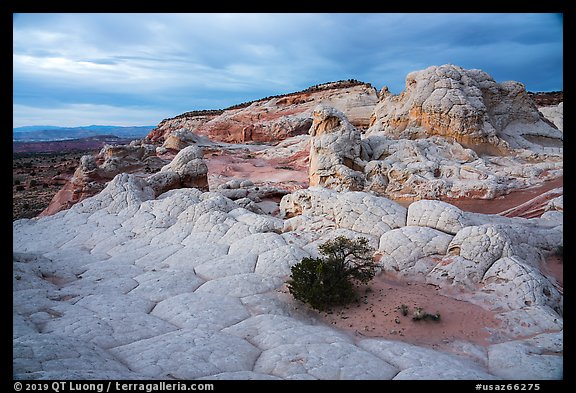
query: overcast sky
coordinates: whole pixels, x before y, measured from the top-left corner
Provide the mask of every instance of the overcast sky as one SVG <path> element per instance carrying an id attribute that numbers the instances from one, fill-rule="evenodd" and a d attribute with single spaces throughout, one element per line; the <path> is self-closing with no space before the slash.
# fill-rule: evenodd
<path id="1" fill-rule="evenodd" d="M 430 66 L 451 63 L 467 68 L 480 68 L 499 82 L 514 80 L 524 83 L 529 91 L 548 91 L 563 90 L 563 16 L 556 14 L 476 14 L 317 14 L 67 14 L 15 14 L 13 22 L 13 126 L 40 125 L 79 126 L 92 124 L 109 125 L 155 125 L 163 119 L 196 109 L 217 109 L 268 96 L 298 91 L 315 84 L 346 79 L 355 79 L 371 83 L 378 90 L 386 84 L 394 94 L 403 91 L 407 73 Z"/>

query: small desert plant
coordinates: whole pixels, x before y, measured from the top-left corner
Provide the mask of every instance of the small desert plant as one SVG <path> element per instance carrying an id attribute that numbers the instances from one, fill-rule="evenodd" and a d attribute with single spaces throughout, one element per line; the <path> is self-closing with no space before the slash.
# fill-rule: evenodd
<path id="1" fill-rule="evenodd" d="M 404 304 L 403 303 L 400 307 L 400 310 L 403 316 L 407 316 L 408 314 L 408 306 Z"/>
<path id="2" fill-rule="evenodd" d="M 430 320 L 439 321 L 440 319 L 440 314 L 438 313 L 434 314 L 430 314 L 426 312 L 425 313 L 421 307 L 416 307 L 413 313 L 413 317 L 411 318 L 415 321 L 422 320 Z"/>
<path id="3" fill-rule="evenodd" d="M 319 251 L 323 258 L 304 258 L 291 268 L 291 275 L 288 284 L 289 292 L 297 299 L 302 301 L 319 310 L 325 310 L 335 306 L 348 304 L 357 298 L 354 286 L 357 282 L 366 283 L 372 279 L 376 272 L 376 265 L 373 260 L 373 249 L 369 246 L 367 238 L 361 238 L 354 240 L 340 236 L 319 246 Z"/>

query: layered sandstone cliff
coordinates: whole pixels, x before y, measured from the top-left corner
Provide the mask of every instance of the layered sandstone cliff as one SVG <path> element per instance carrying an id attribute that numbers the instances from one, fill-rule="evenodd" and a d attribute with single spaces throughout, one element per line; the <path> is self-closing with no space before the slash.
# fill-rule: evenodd
<path id="1" fill-rule="evenodd" d="M 175 131 L 185 129 L 215 141 L 234 143 L 259 142 L 277 142 L 293 136 L 306 134 L 312 123 L 311 115 L 315 106 L 321 103 L 334 107 L 345 113 L 351 123 L 360 128 L 366 128 L 369 124 L 371 116 L 378 99 L 376 91 L 371 85 L 359 82 L 344 81 L 324 84 L 296 93 L 262 99 L 239 107 L 220 111 L 210 111 L 192 112 L 162 121 L 147 137 L 152 141 L 164 142 Z"/>

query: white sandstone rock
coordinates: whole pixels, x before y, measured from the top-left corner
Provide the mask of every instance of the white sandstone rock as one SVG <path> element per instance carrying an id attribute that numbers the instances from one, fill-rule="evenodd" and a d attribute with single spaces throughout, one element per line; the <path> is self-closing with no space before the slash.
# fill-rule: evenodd
<path id="1" fill-rule="evenodd" d="M 362 171 L 364 165 L 360 159 L 360 132 L 351 124 L 343 113 L 333 108 L 320 105 L 313 110 L 313 122 L 309 131 L 310 137 L 310 147 L 309 170 L 310 186 L 324 186 L 337 190 L 362 190 L 364 186 L 364 179 Z"/>
<path id="2" fill-rule="evenodd" d="M 554 123 L 555 126 L 561 131 L 563 131 L 563 102 L 561 102 L 555 106 L 549 106 L 539 107 L 538 110 L 549 120 Z"/>
<path id="3" fill-rule="evenodd" d="M 241 209 L 235 209 L 229 212 L 230 215 L 240 222 L 241 222 L 250 226 L 254 232 L 280 232 L 284 226 L 284 222 L 280 219 L 261 214 L 257 214 L 248 210 L 240 208 Z"/>
<path id="4" fill-rule="evenodd" d="M 139 296 L 152 302 L 159 302 L 175 296 L 193 291 L 199 287 L 204 281 L 191 271 L 169 270 L 156 270 L 145 272 L 133 278 L 138 282 L 138 286 L 131 291 L 130 294 Z"/>
<path id="5" fill-rule="evenodd" d="M 286 245 L 284 238 L 278 234 L 274 233 L 256 233 L 246 238 L 236 241 L 230 245 L 229 254 L 245 254 L 250 253 L 254 255 L 258 255 L 265 252 L 282 247 Z"/>
<path id="6" fill-rule="evenodd" d="M 157 304 L 151 314 L 167 321 L 180 328 L 218 330 L 239 322 L 249 317 L 250 315 L 239 299 L 233 297 L 208 293 L 190 292 L 171 297 Z"/>
<path id="7" fill-rule="evenodd" d="M 152 188 L 157 196 L 171 189 L 185 187 L 193 187 L 208 191 L 208 182 L 207 178 L 208 168 L 204 159 L 202 149 L 195 145 L 191 145 L 180 150 L 170 163 L 161 168 L 160 172 L 152 175 L 146 179 L 147 184 Z"/>
<path id="8" fill-rule="evenodd" d="M 464 212 L 455 206 L 442 201 L 430 200 L 422 200 L 411 203 L 408 208 L 406 225 L 413 226 L 430 227 L 446 233 L 454 235 L 463 228 L 472 224 Z"/>
<path id="9" fill-rule="evenodd" d="M 445 255 L 452 238 L 452 236 L 438 230 L 426 227 L 408 226 L 391 230 L 383 234 L 380 239 L 380 243 L 378 249 L 382 256 L 378 264 L 385 270 L 391 270 L 398 272 L 402 275 L 426 275 L 434 266 L 418 264 L 424 257 L 432 255 Z"/>
<path id="10" fill-rule="evenodd" d="M 274 348 L 281 345 L 292 344 L 336 343 L 337 342 L 348 343 L 352 342 L 351 338 L 345 334 L 341 333 L 322 325 L 311 325 L 301 322 L 289 317 L 280 315 L 257 315 L 222 330 L 223 332 L 235 335 L 239 337 L 244 338 L 261 349 L 265 350 Z"/>
<path id="11" fill-rule="evenodd" d="M 260 253 L 258 257 L 254 272 L 263 275 L 267 276 L 284 277 L 289 276 L 291 272 L 290 268 L 294 265 L 298 263 L 304 258 L 309 256 L 310 254 L 301 248 L 289 244 L 282 246 Z"/>
<path id="12" fill-rule="evenodd" d="M 496 315 L 496 318 L 501 321 L 502 325 L 499 330 L 505 332 L 508 336 L 521 338 L 544 332 L 553 332 L 563 330 L 563 319 L 558 313 L 547 306 L 527 306 L 522 308 L 503 312 Z"/>
<path id="13" fill-rule="evenodd" d="M 340 193 L 320 187 L 312 187 L 305 190 L 299 190 L 282 198 L 280 206 L 282 216 L 292 216 L 300 214 L 323 217 L 334 222 L 337 228 L 345 228 L 379 237 L 384 233 L 392 229 L 404 226 L 406 222 L 406 209 L 399 204 L 388 199 L 360 192 L 350 192 Z"/>
<path id="14" fill-rule="evenodd" d="M 470 278 L 475 281 L 480 281 L 490 266 L 497 260 L 503 257 L 513 255 L 511 240 L 508 236 L 506 232 L 497 226 L 487 224 L 479 226 L 469 226 L 458 231 L 450 243 L 447 250 L 450 255 L 458 255 L 463 258 L 470 260 L 476 263 L 477 267 L 477 273 Z"/>
<path id="15" fill-rule="evenodd" d="M 166 137 L 164 142 L 161 147 L 165 149 L 171 149 L 179 151 L 191 145 L 210 146 L 214 144 L 207 138 L 202 136 L 197 135 L 187 128 L 183 128 L 177 129 L 173 131 Z"/>
<path id="16" fill-rule="evenodd" d="M 256 265 L 257 258 L 258 258 L 257 254 L 247 252 L 245 253 L 238 253 L 227 255 L 213 259 L 211 259 L 199 265 L 195 266 L 194 270 L 196 274 L 205 279 L 208 280 L 240 274 L 253 273 Z"/>
<path id="17" fill-rule="evenodd" d="M 89 213 L 102 209 L 106 210 L 109 213 L 127 216 L 131 216 L 133 212 L 139 208 L 141 202 L 154 198 L 154 190 L 143 180 L 132 174 L 122 173 L 115 176 L 107 185 L 103 191 L 93 197 L 74 205 L 72 209 L 80 213 L 84 212 Z"/>
<path id="18" fill-rule="evenodd" d="M 98 376 L 107 375 L 122 376 L 131 378 L 139 375 L 129 369 L 111 354 L 98 346 L 69 336 L 57 334 L 32 334 L 20 337 L 13 341 L 13 374 L 16 379 L 26 379 L 27 374 L 35 372 L 53 372 L 62 375 L 70 375 L 71 380 L 74 375 L 79 379 L 84 379 L 87 375 Z"/>
<path id="19" fill-rule="evenodd" d="M 339 191 L 349 190 L 366 191 L 393 198 L 437 199 L 443 197 L 492 199 L 508 193 L 512 190 L 527 187 L 562 175 L 563 134 L 545 121 L 522 85 L 517 82 L 496 83 L 488 74 L 479 70 L 468 70 L 452 65 L 442 65 L 411 73 L 407 77 L 406 90 L 396 97 L 384 88 L 371 119 L 371 126 L 363 136 L 350 123 L 342 112 L 326 106 L 318 106 L 313 113 L 314 119 L 310 132 L 310 162 L 309 177 L 311 186 L 319 185 Z"/>
<path id="20" fill-rule="evenodd" d="M 286 220 L 254 213 L 216 192 L 187 189 L 169 190 L 157 196 L 139 177 L 119 174 L 102 193 L 55 215 L 33 220 L 20 220 L 13 222 L 13 361 L 15 378 L 57 378 L 190 379 L 196 378 L 265 379 L 492 379 L 531 374 L 543 378 L 562 379 L 561 336 L 550 335 L 529 341 L 515 339 L 562 330 L 563 293 L 539 271 L 541 258 L 563 245 L 563 211 L 550 211 L 541 218 L 527 219 L 465 212 L 439 201 L 415 202 L 407 209 L 389 199 L 362 192 L 341 192 L 315 187 L 285 196 L 280 203 Z M 316 315 L 297 303 L 283 287 L 291 267 L 303 258 L 317 256 L 318 245 L 341 234 L 351 238 L 365 237 L 380 251 L 382 265 L 399 270 L 409 279 L 422 280 L 444 287 L 458 286 L 457 297 L 491 310 L 501 323 L 492 330 L 497 343 L 484 352 L 463 342 L 463 356 L 450 355 L 415 345 L 379 339 L 359 340 L 329 325 L 319 324 Z M 417 155 L 401 164 L 386 162 L 390 138 L 374 138 L 360 146 L 365 159 L 376 153 L 384 155 L 370 170 L 371 176 L 382 176 L 387 167 L 389 185 L 402 178 L 416 186 L 438 163 Z M 469 164 L 473 154 L 454 147 L 454 158 L 462 161 L 458 176 L 482 183 L 482 163 Z M 527 371 L 523 375 L 511 357 L 516 356 Z M 441 177 L 456 169 L 440 165 Z M 431 144 L 426 154 L 435 154 Z"/>
<path id="21" fill-rule="evenodd" d="M 486 272 L 482 280 L 483 284 L 482 291 L 490 294 L 490 297 L 495 297 L 499 298 L 498 307 L 504 306 L 510 309 L 520 309 L 526 306 L 547 306 L 560 312 L 560 301 L 561 295 L 549 280 L 540 273 L 538 269 L 527 264 L 517 257 L 507 257 L 496 260 Z"/>
<path id="22" fill-rule="evenodd" d="M 488 373 L 485 368 L 470 360 L 445 353 L 401 342 L 388 340 L 376 339 L 364 339 L 359 344 L 360 347 L 384 360 L 401 371 L 393 377 L 394 380 L 405 380 L 472 379 L 476 380 L 485 379 L 494 379 L 494 376 Z"/>
<path id="23" fill-rule="evenodd" d="M 199 287 L 195 293 L 201 294 L 207 293 L 219 296 L 243 297 L 255 294 L 267 292 L 280 286 L 283 282 L 279 277 L 270 277 L 255 273 L 244 273 L 215 279 L 207 282 Z"/>
<path id="24" fill-rule="evenodd" d="M 259 350 L 243 339 L 215 331 L 209 331 L 198 329 L 183 329 L 150 339 L 141 340 L 134 343 L 114 348 L 109 351 L 122 360 L 132 370 L 152 378 L 158 378 L 165 379 L 172 378 L 189 380 L 225 372 L 252 371 L 253 365 L 260 354 Z"/>
<path id="25" fill-rule="evenodd" d="M 275 375 L 284 378 L 302 379 L 308 376 L 317 379 L 343 380 L 354 379 L 388 380 L 393 378 L 398 372 L 397 368 L 369 353 L 349 343 L 341 342 L 326 344 L 322 343 L 306 344 L 288 344 L 278 346 L 263 352 L 256 362 L 254 371 Z"/>
<path id="26" fill-rule="evenodd" d="M 544 333 L 531 338 L 492 345 L 488 349 L 489 368 L 492 373 L 505 379 L 516 380 L 534 380 L 563 379 L 564 375 L 563 370 L 563 335 L 561 331 L 557 333 Z"/>
<path id="27" fill-rule="evenodd" d="M 175 326 L 161 319 L 155 317 L 145 312 L 133 311 L 102 310 L 96 311 L 91 310 L 77 303 L 74 305 L 64 304 L 51 308 L 52 318 L 44 323 L 42 330 L 43 334 L 52 333 L 74 337 L 83 341 L 96 344 L 100 347 L 106 349 L 134 342 L 139 340 L 157 336 L 175 330 Z"/>
<path id="28" fill-rule="evenodd" d="M 480 70 L 467 70 L 454 65 L 447 64 L 409 73 L 406 79 L 406 89 L 402 94 L 395 96 L 389 93 L 382 95 L 375 109 L 369 132 L 381 131 L 393 137 L 410 139 L 432 135 L 439 135 L 452 137 L 466 145 L 491 145 L 493 149 L 520 148 L 537 148 L 545 152 L 548 147 L 536 144 L 532 136 L 540 135 L 561 141 L 562 133 L 543 122 L 537 109 L 522 84 L 515 82 L 496 83 L 489 75 Z"/>

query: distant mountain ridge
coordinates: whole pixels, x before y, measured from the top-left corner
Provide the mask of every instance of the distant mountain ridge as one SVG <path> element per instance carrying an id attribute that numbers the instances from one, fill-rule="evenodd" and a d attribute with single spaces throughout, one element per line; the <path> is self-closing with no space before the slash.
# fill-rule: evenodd
<path id="1" fill-rule="evenodd" d="M 122 138 L 133 138 L 137 139 L 145 137 L 155 126 L 111 126 L 95 125 L 76 127 L 64 127 L 40 125 L 38 126 L 26 126 L 13 128 L 13 141 L 22 142 L 70 140 L 105 135 L 113 135 Z"/>

